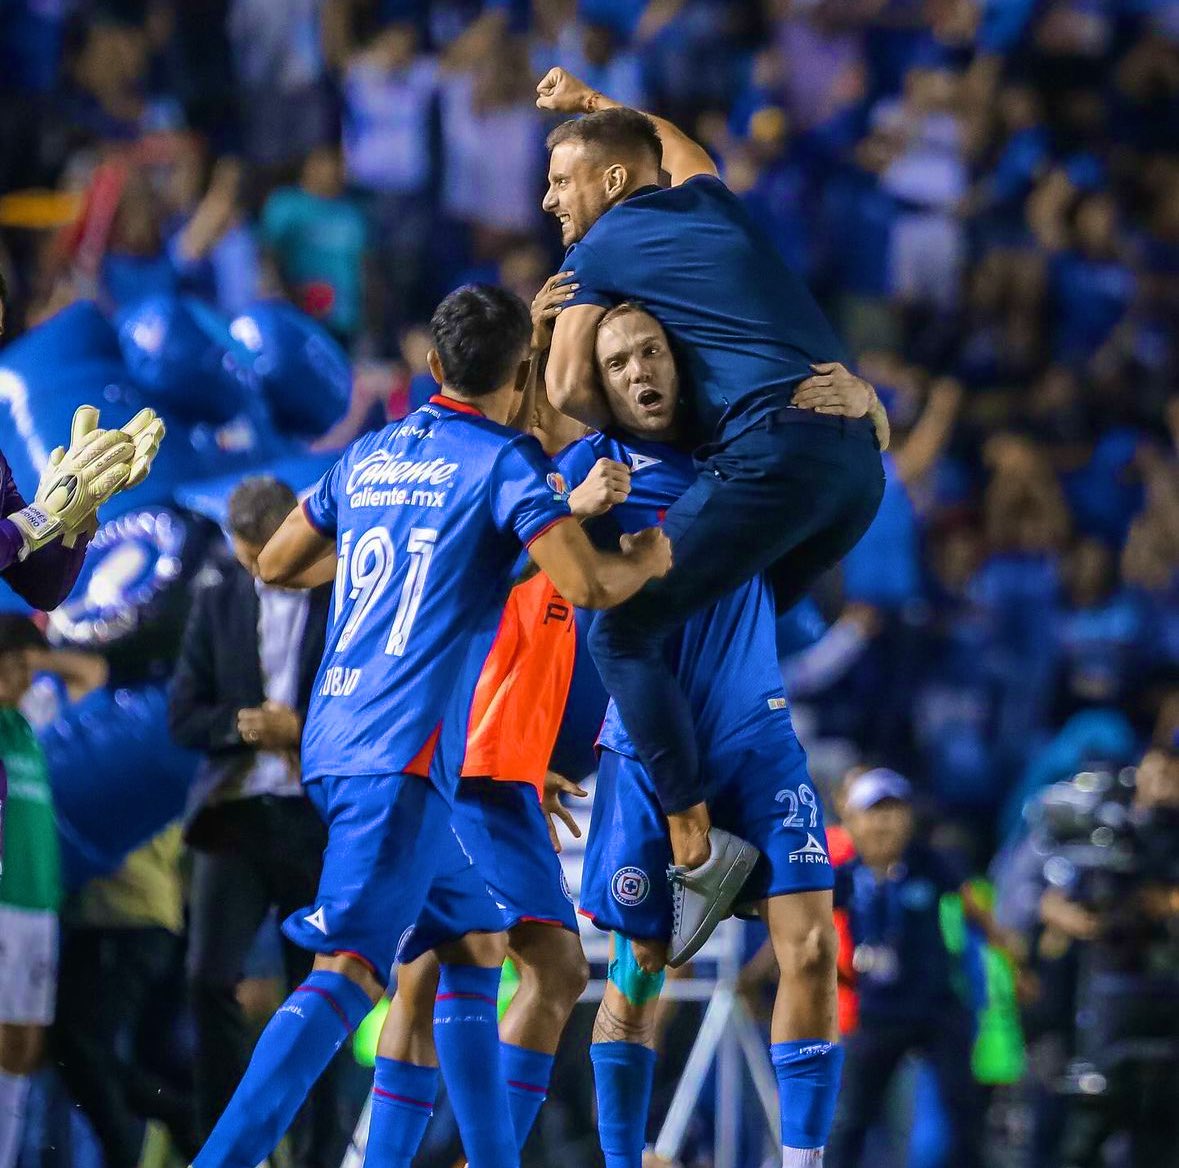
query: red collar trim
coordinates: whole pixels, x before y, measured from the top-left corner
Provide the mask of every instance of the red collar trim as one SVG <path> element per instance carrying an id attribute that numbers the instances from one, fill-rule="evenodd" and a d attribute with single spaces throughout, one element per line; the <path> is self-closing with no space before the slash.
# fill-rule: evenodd
<path id="1" fill-rule="evenodd" d="M 477 407 L 442 394 L 434 394 L 429 399 L 429 403 L 447 407 L 457 412 L 482 417 L 486 416 Z"/>

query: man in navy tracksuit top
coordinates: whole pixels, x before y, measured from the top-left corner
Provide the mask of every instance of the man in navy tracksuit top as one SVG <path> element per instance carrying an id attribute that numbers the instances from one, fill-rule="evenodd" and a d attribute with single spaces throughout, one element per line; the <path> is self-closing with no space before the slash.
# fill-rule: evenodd
<path id="1" fill-rule="evenodd" d="M 590 637 L 595 660 L 668 816 L 680 926 L 672 940 L 671 962 L 679 965 L 729 909 L 750 849 L 709 825 L 690 708 L 664 656 L 664 641 L 691 614 L 766 571 L 782 611 L 855 545 L 875 515 L 885 483 L 873 421 L 884 415 L 871 386 L 860 381 L 864 418 L 832 417 L 834 386 L 855 379 L 839 363 L 847 352 L 804 285 L 784 264 L 735 196 L 719 179 L 707 153 L 669 123 L 621 107 L 559 69 L 552 69 L 537 87 L 540 108 L 587 115 L 559 126 L 550 136 L 549 186 L 543 205 L 560 223 L 573 292 L 557 317 L 545 386 L 557 408 L 598 429 L 609 423 L 594 365 L 595 329 L 608 308 L 636 300 L 660 322 L 670 339 L 684 380 L 684 405 L 696 450 L 697 480 L 665 516 L 676 562 L 671 573 L 597 621 Z"/>

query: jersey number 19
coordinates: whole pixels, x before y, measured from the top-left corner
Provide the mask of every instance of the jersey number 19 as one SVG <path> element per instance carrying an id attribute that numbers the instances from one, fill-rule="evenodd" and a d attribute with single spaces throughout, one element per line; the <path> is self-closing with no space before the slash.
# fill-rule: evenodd
<path id="1" fill-rule="evenodd" d="M 335 615 L 338 620 L 349 601 L 353 606 L 337 638 L 334 652 L 341 652 L 349 646 L 366 618 L 374 608 L 393 576 L 395 553 L 388 528 L 377 526 L 364 530 L 355 540 L 352 528 L 342 533 L 335 582 Z M 396 656 L 403 655 L 418 612 L 438 533 L 435 529 L 411 528 L 406 548 L 410 561 L 404 580 L 398 605 L 384 649 L 385 653 Z"/>

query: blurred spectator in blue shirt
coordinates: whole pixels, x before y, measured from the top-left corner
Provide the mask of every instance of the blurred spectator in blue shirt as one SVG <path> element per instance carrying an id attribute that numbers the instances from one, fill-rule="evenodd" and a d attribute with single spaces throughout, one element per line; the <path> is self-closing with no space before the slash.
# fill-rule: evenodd
<path id="1" fill-rule="evenodd" d="M 325 146 L 313 150 L 303 164 L 298 185 L 278 189 L 269 196 L 261 212 L 260 234 L 282 283 L 296 304 L 311 316 L 321 321 L 343 343 L 348 346 L 364 326 L 365 290 L 364 258 L 369 236 L 366 221 L 356 202 L 344 193 L 341 159 L 337 147 Z"/>
<path id="2" fill-rule="evenodd" d="M 147 297 L 175 294 L 180 288 L 180 276 L 165 248 L 159 202 L 145 175 L 139 171 L 130 171 L 120 195 L 107 251 L 99 269 L 100 289 L 108 304 L 116 309 L 124 309 Z"/>
<path id="3" fill-rule="evenodd" d="M 1119 426 L 1105 430 L 1097 440 L 1084 464 L 1064 477 L 1066 495 L 1078 529 L 1118 547 L 1123 543 L 1133 518 L 1143 507 L 1143 490 L 1137 463 L 1137 452 L 1144 436 L 1134 429 Z"/>
<path id="4" fill-rule="evenodd" d="M 458 46 L 448 56 L 441 80 L 442 183 L 441 203 L 451 239 L 440 241 L 451 249 L 442 258 L 447 282 L 474 258 L 482 261 L 522 235 L 537 229 L 547 163 L 543 146 L 544 123 L 535 105 L 535 83 L 529 69 L 526 44 L 522 38 L 503 35 Z"/>
<path id="5" fill-rule="evenodd" d="M 1079 539 L 1064 561 L 1065 604 L 1059 620 L 1059 689 L 1057 715 L 1061 719 L 1077 709 L 1095 705 L 1126 706 L 1143 674 L 1147 658 L 1147 621 L 1143 607 L 1131 593 L 1117 586 L 1116 561 L 1109 547 L 1094 538 Z"/>
<path id="6" fill-rule="evenodd" d="M 227 316 L 236 316 L 260 296 L 261 263 L 256 240 L 247 225 L 241 199 L 242 171 L 237 159 L 222 158 L 208 168 L 203 154 L 194 148 L 184 152 L 174 167 L 169 189 L 172 212 L 167 228 L 167 254 L 179 276 L 182 290 L 201 296 L 218 306 Z"/>
<path id="7" fill-rule="evenodd" d="M 556 62 L 592 87 L 633 108 L 644 108 L 648 105 L 643 79 L 642 61 L 637 51 L 627 44 L 616 23 L 606 14 L 602 17 L 586 16 L 583 5 L 580 19 L 564 23 L 553 45 L 535 44 L 532 54 L 532 72 L 540 77 Z"/>
<path id="8" fill-rule="evenodd" d="M 343 151 L 348 183 L 367 192 L 413 197 L 427 196 L 435 171 L 431 126 L 438 84 L 438 64 L 433 56 L 419 55 L 416 28 L 407 22 L 387 26 L 349 60 L 343 79 Z"/>
<path id="9" fill-rule="evenodd" d="M 864 47 L 865 30 L 849 13 L 843 14 L 838 5 L 829 3 L 808 4 L 791 2 L 775 5 L 775 18 L 771 27 L 772 47 L 755 59 L 755 75 L 763 86 L 780 91 L 799 134 L 806 134 L 837 121 L 865 97 L 867 82 Z"/>
<path id="10" fill-rule="evenodd" d="M 1003 237 L 1021 237 L 1026 231 L 1023 222 L 1023 203 L 1050 162 L 1050 135 L 1044 123 L 1041 104 L 1034 90 L 1028 85 L 1012 84 L 1003 87 L 998 94 L 997 152 L 979 178 L 971 197 L 970 210 L 985 217 L 983 230 L 992 238 L 998 233 Z"/>
<path id="11" fill-rule="evenodd" d="M 1153 670 L 1166 675 L 1179 668 L 1179 467 L 1173 453 L 1169 456 L 1152 445 L 1144 445 L 1138 454 L 1146 486 L 1146 506 L 1132 523 L 1121 559 L 1122 576 L 1144 601 L 1150 623 L 1149 645 L 1153 648 Z M 1174 428 L 1179 432 L 1179 400 L 1171 404 L 1168 416 Z"/>
<path id="12" fill-rule="evenodd" d="M 901 209 L 895 197 L 881 188 L 877 177 L 887 161 L 887 148 L 874 133 L 857 144 L 852 161 L 834 168 L 822 190 L 819 235 L 825 242 L 825 274 L 837 290 L 840 325 L 853 350 L 899 347 L 901 338 L 899 317 L 889 298 L 892 233 Z"/>
<path id="13" fill-rule="evenodd" d="M 385 347 L 407 321 L 429 317 L 435 289 L 427 271 L 429 250 L 435 227 L 435 185 L 440 170 L 437 150 L 439 69 L 435 57 L 418 53 L 418 33 L 414 23 L 398 22 L 383 29 L 348 62 L 343 81 L 343 149 L 348 184 L 364 195 L 368 205 L 377 264 L 385 276 L 373 291 L 380 301 L 373 308 Z"/>
<path id="14" fill-rule="evenodd" d="M 991 627 L 988 611 L 974 594 L 974 582 L 984 554 L 981 538 L 970 516 L 947 517 L 929 536 L 929 557 L 932 570 L 933 611 L 923 651 L 924 664 L 913 705 L 914 734 L 925 774 L 940 802 L 950 809 L 976 811 L 993 809 L 1001 795 L 1005 779 L 997 767 L 995 738 L 1001 682 L 988 649 Z"/>
<path id="15" fill-rule="evenodd" d="M 1056 619 L 1059 611 L 1061 583 L 1059 558 L 1071 532 L 1071 521 L 1060 486 L 1042 449 L 1025 437 L 1003 432 L 989 439 L 982 452 L 991 476 L 983 495 L 983 521 L 989 553 L 975 578 L 971 593 L 989 617 L 988 652 L 1001 692 L 996 731 L 1003 766 L 1021 766 L 1040 729 L 1047 724 L 1056 672 Z"/>
<path id="16" fill-rule="evenodd" d="M 1072 363 L 1085 363 L 1095 355 L 1125 314 L 1133 300 L 1136 288 L 1135 277 L 1124 258 L 1116 203 L 1108 193 L 1100 192 L 1086 196 L 1076 205 L 1072 218 L 1069 249 L 1054 257 L 1051 264 L 1050 289 L 1053 317 L 1053 354 L 1056 360 Z"/>
<path id="17" fill-rule="evenodd" d="M 998 248 L 986 252 L 966 274 L 966 320 L 953 365 L 958 376 L 971 388 L 992 389 L 1007 387 L 1032 377 L 1040 364 L 1043 346 L 1040 325 L 1043 288 L 1042 270 L 1034 254 Z"/>
<path id="18" fill-rule="evenodd" d="M 333 113 L 326 82 L 326 65 L 321 40 L 322 0 L 284 0 L 280 5 L 268 0 L 231 0 L 227 26 L 239 90 L 246 155 L 255 163 L 272 168 L 295 162 L 333 137 Z"/>
<path id="19" fill-rule="evenodd" d="M 910 785 L 894 772 L 880 768 L 852 778 L 845 795 L 845 822 L 858 854 L 836 870 L 835 904 L 847 910 L 859 1002 L 859 1028 L 846 1039 L 843 1085 L 825 1161 L 831 1168 L 859 1168 L 869 1127 L 880 1117 L 889 1084 L 907 1053 L 922 1052 L 935 1067 L 950 1129 L 950 1162 L 959 1168 L 982 1165 L 982 1108 L 970 1063 L 975 1031 L 965 970 L 948 948 L 941 927 L 941 898 L 961 892 L 968 917 L 972 903 L 963 890 L 966 876 L 916 834 Z"/>
<path id="20" fill-rule="evenodd" d="M 804 162 L 791 150 L 789 117 L 780 106 L 765 105 L 751 112 L 738 140 L 726 142 L 723 157 L 725 183 L 737 194 L 791 269 L 808 281 L 815 269 L 815 209 L 810 174 Z"/>

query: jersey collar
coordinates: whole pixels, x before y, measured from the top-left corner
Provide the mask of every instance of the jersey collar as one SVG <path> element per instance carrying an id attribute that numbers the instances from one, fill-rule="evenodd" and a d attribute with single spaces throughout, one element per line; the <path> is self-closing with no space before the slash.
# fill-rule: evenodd
<path id="1" fill-rule="evenodd" d="M 429 399 L 429 403 L 444 406 L 457 412 L 482 417 L 486 416 L 478 408 L 468 403 L 463 402 L 443 394 L 434 394 Z"/>
<path id="2" fill-rule="evenodd" d="M 666 188 L 661 187 L 657 184 L 647 184 L 631 192 L 623 201 L 628 201 L 638 197 L 661 191 Z"/>

